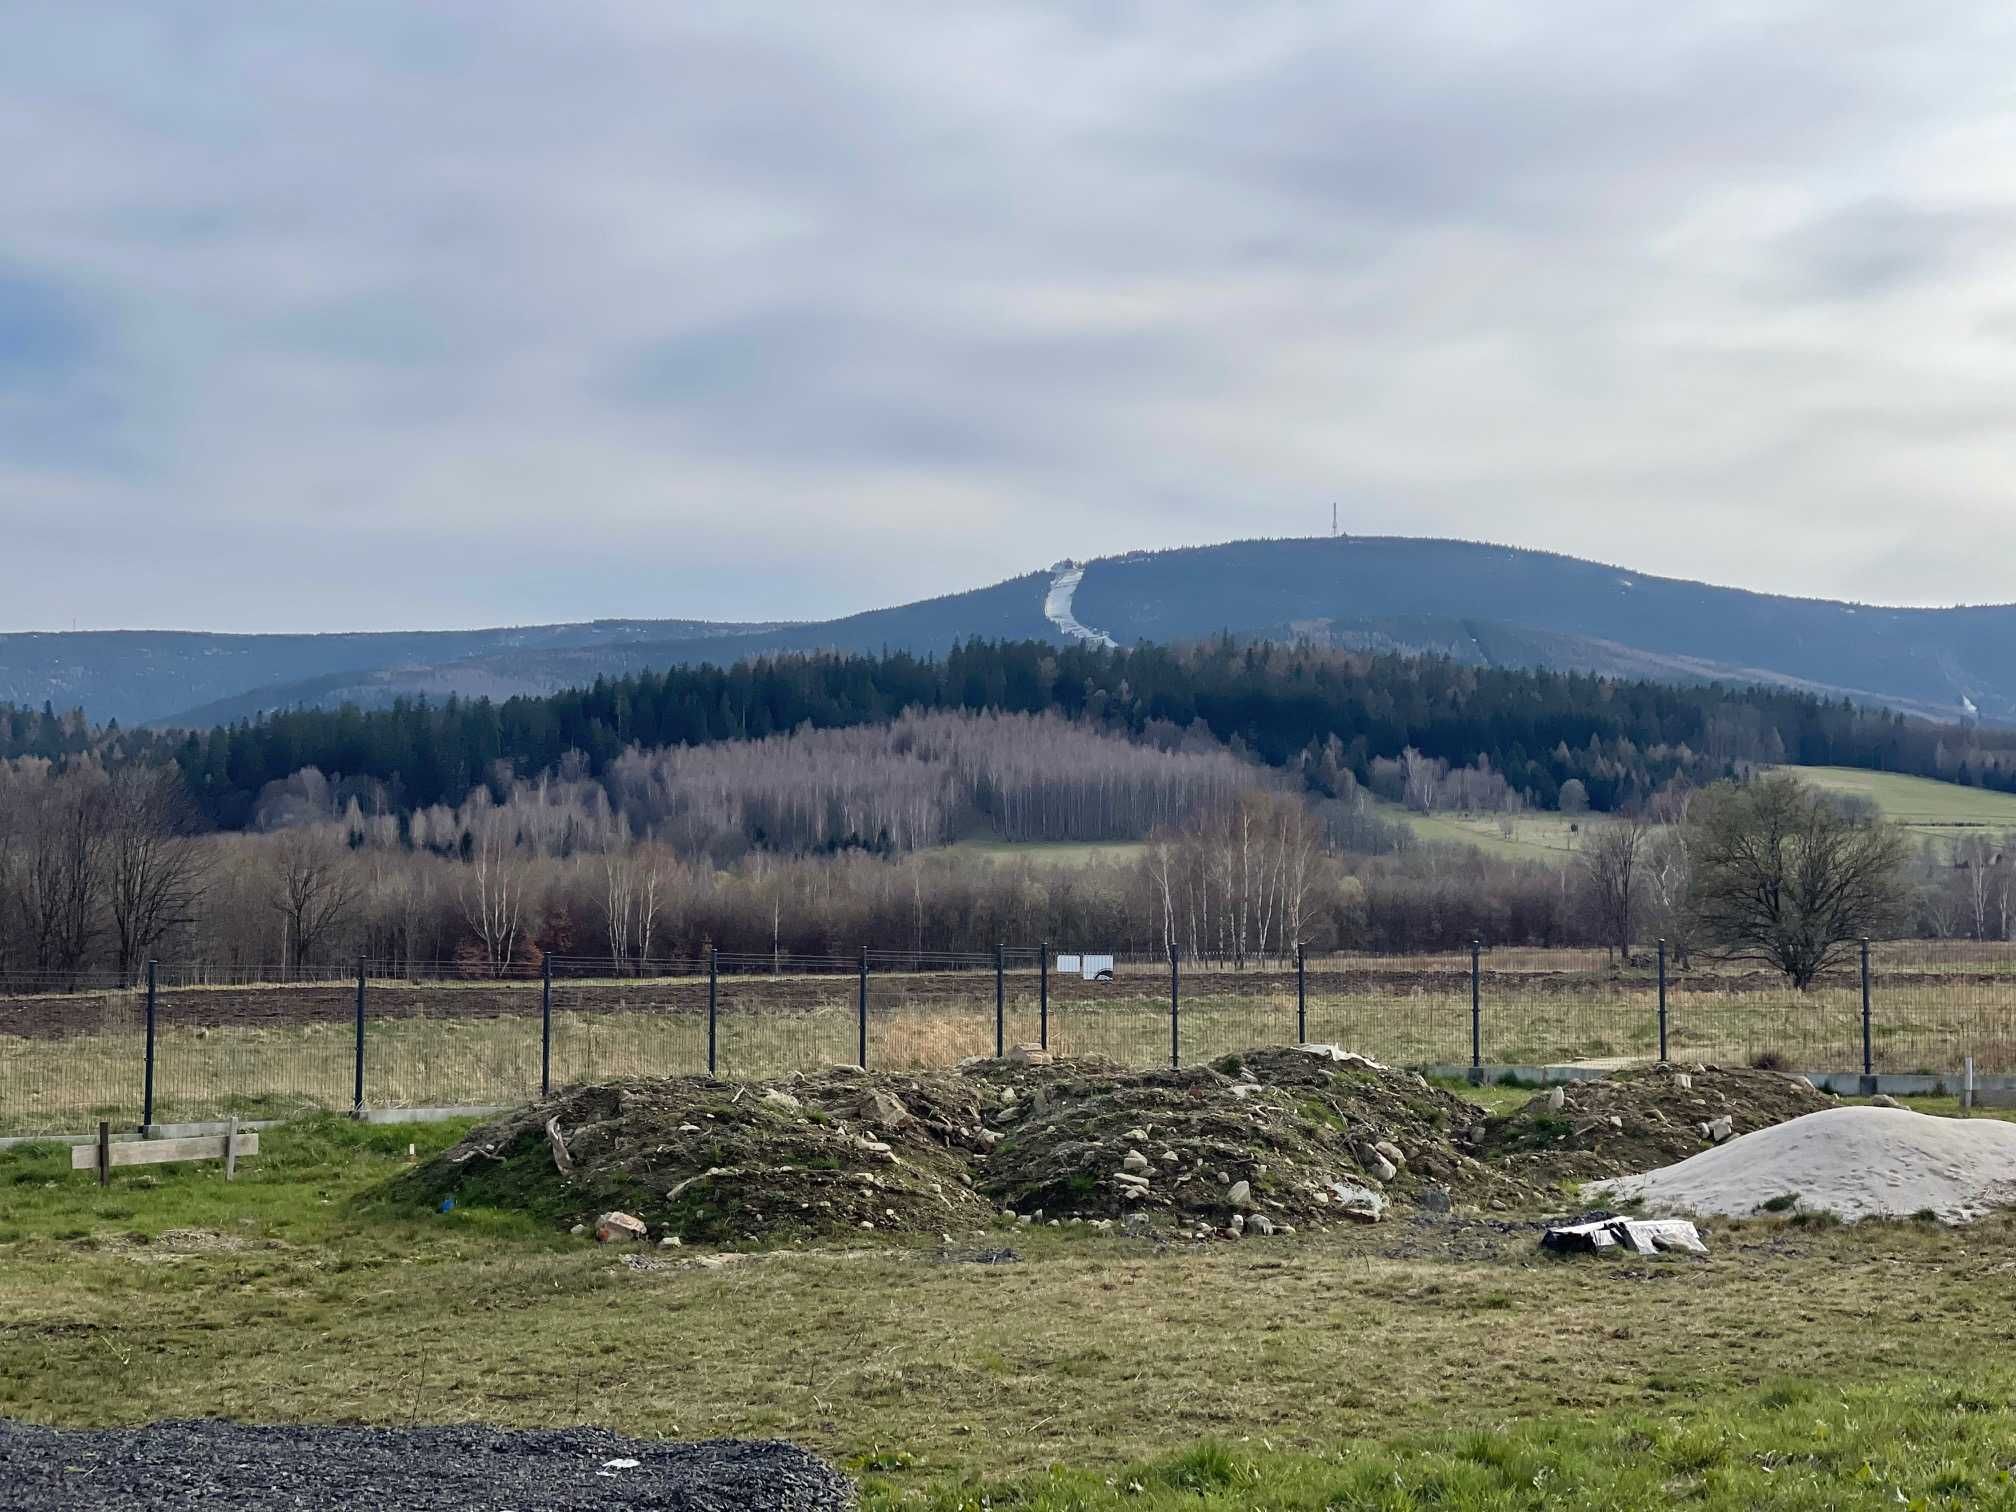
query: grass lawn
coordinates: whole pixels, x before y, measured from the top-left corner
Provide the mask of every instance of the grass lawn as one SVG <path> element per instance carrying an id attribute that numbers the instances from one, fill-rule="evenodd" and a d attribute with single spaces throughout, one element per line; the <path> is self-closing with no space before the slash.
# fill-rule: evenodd
<path id="1" fill-rule="evenodd" d="M 868 1508 L 1186 1508 L 2010 1505 L 2016 1369 L 2001 1362 L 2016 1294 L 2016 1225 L 2000 1218 L 1955 1235 L 1920 1223 L 1841 1228 L 1776 1220 L 1708 1226 L 1709 1259 L 1543 1258 L 1533 1228 L 1466 1220 L 1398 1220 L 1375 1228 L 1192 1247 L 1025 1227 L 960 1231 L 943 1243 L 758 1253 L 734 1261 L 652 1249 L 636 1270 L 619 1253 L 487 1211 L 394 1211 L 366 1200 L 379 1181 L 462 1132 L 459 1126 L 365 1127 L 319 1118 L 271 1132 L 233 1184 L 214 1165 L 123 1169 L 104 1193 L 51 1148 L 0 1153 L 0 1415 L 80 1425 L 207 1413 L 252 1421 L 595 1423 L 641 1435 L 778 1434 L 863 1473 Z M 961 1256 L 1007 1244 L 1014 1263 L 974 1264 Z"/>

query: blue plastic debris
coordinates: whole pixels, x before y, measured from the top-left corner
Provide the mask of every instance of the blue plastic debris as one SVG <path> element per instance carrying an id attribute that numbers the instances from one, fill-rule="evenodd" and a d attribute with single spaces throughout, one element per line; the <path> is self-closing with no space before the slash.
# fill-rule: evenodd
<path id="1" fill-rule="evenodd" d="M 452 1196 L 443 1198 L 439 1205 L 438 1211 L 445 1214 L 453 1211 L 455 1207 L 455 1201 Z"/>

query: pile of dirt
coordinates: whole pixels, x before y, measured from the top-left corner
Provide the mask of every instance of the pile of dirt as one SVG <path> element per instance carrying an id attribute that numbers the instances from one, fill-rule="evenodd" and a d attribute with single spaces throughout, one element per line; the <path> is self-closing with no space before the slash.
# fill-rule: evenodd
<path id="1" fill-rule="evenodd" d="M 773 1083 L 735 1084 L 702 1077 L 623 1081 L 570 1090 L 478 1128 L 453 1149 L 403 1174 L 388 1189 L 394 1199 L 511 1209 L 561 1224 L 595 1225 L 599 1214 L 615 1210 L 643 1219 L 651 1239 L 735 1243 L 874 1229 L 937 1234 L 954 1223 L 988 1219 L 992 1208 L 972 1191 L 971 1159 L 992 1141 L 981 1123 L 987 1083 L 954 1075 L 904 1077 L 839 1069 Z"/>
<path id="2" fill-rule="evenodd" d="M 1067 1065 L 1041 1084 L 1009 1098 L 987 1118 L 1003 1135 L 981 1164 L 978 1189 L 1007 1209 L 1034 1219 L 1133 1222 L 1176 1219 L 1186 1226 L 1265 1233 L 1283 1226 L 1374 1220 L 1395 1205 L 1445 1210 L 1453 1203 L 1501 1211 L 1529 1206 L 1541 1196 L 1534 1187 L 1482 1162 L 1472 1153 L 1486 1123 L 1477 1107 L 1410 1074 L 1348 1054 L 1314 1048 L 1258 1050 L 1204 1066 L 1083 1076 Z"/>
<path id="3" fill-rule="evenodd" d="M 1700 1065 L 1663 1064 L 1618 1072 L 1601 1080 L 1566 1083 L 1538 1095 L 1510 1116 L 1489 1120 L 1481 1156 L 1504 1169 L 1537 1180 L 1586 1179 L 1647 1171 L 1676 1162 L 1713 1145 L 1836 1105 L 1833 1098 L 1801 1078 L 1770 1071 Z"/>
<path id="4" fill-rule="evenodd" d="M 1181 1070 L 1126 1071 L 1107 1062 L 1021 1057 L 970 1063 L 953 1072 L 901 1075 L 840 1069 L 768 1083 L 735 1084 L 701 1077 L 625 1081 L 571 1090 L 480 1127 L 455 1148 L 399 1176 L 388 1190 L 394 1200 L 511 1209 L 563 1226 L 595 1227 L 599 1215 L 616 1210 L 642 1220 L 647 1238 L 725 1244 L 828 1237 L 865 1230 L 934 1236 L 1006 1213 L 1031 1221 L 1263 1234 L 1285 1227 L 1375 1221 L 1393 1209 L 1521 1211 L 1546 1198 L 1545 1186 L 1480 1160 L 1487 1124 L 1478 1108 L 1407 1073 L 1326 1047 L 1260 1050 Z"/>

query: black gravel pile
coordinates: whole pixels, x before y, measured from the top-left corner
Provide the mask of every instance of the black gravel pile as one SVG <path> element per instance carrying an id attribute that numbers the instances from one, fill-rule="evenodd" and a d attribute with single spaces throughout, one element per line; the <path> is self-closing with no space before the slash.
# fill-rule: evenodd
<path id="1" fill-rule="evenodd" d="M 723 1439 L 688 1443 L 646 1443 L 591 1429 L 513 1432 L 478 1426 L 389 1429 L 337 1427 L 256 1427 L 217 1421 L 166 1422 L 135 1429 L 83 1430 L 54 1429 L 0 1419 L 0 1508 L 11 1509 L 282 1509 L 456 1509 L 461 1512 L 542 1512 L 546 1509 L 650 1508 L 681 1512 L 839 1512 L 855 1505 L 850 1481 L 803 1450 L 782 1442 Z"/>

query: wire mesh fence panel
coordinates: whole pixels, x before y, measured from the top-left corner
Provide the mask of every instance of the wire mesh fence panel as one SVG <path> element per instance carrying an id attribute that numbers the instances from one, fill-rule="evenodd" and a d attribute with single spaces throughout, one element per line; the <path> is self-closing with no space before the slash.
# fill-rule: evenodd
<path id="1" fill-rule="evenodd" d="M 1871 1045 L 1873 1069 L 1879 1073 L 1957 1073 L 1971 1057 L 1978 1075 L 2016 1074 L 2016 945 L 2001 941 L 1906 941 L 1880 944 L 1871 947 Z"/>
<path id="2" fill-rule="evenodd" d="M 584 982 L 554 982 L 550 1079 L 554 1087 L 619 1079 L 707 1073 L 707 983 L 689 963 L 679 963 L 663 975 Z M 535 1091 L 540 1080 L 538 1024 L 533 1023 L 531 1079 Z"/>
<path id="3" fill-rule="evenodd" d="M 1471 1060 L 1470 961 L 1467 954 L 1414 957 L 1330 955 L 1305 961 L 1308 1040 L 1334 1044 L 1391 1064 L 1466 1064 Z"/>
<path id="4" fill-rule="evenodd" d="M 1658 1056 L 1657 971 L 1656 948 L 1627 953 L 1602 950 L 1553 950 L 1543 967 L 1529 952 L 1500 952 L 1487 948 L 1478 959 L 1478 1012 L 1483 1060 L 1488 1064 L 1579 1064 L 1599 1068 L 1652 1059 Z"/>
<path id="5" fill-rule="evenodd" d="M 1236 1051 L 1297 1042 L 1297 984 L 1293 961 L 1251 961 L 1241 966 L 1209 968 L 1186 972 L 1179 980 L 1178 1046 L 1182 1063 L 1208 1061 Z"/>
<path id="6" fill-rule="evenodd" d="M 1172 1053 L 1170 989 L 1170 967 L 1166 961 L 1117 962 L 1110 979 L 1085 980 L 1082 973 L 1053 972 L 1050 991 L 1049 1044 L 1053 1055 L 1073 1057 L 1099 1056 L 1128 1067 L 1139 1068 L 1170 1064 Z"/>
<path id="7" fill-rule="evenodd" d="M 859 957 L 792 958 L 785 973 L 773 973 L 771 957 L 732 957 L 724 953 L 719 959 L 716 1020 L 718 1074 L 724 1078 L 767 1078 L 857 1061 Z"/>
<path id="8" fill-rule="evenodd" d="M 1694 958 L 1669 962 L 1668 985 L 1669 1056 L 1672 1060 L 1730 1065 L 1758 1065 L 1796 1071 L 1856 1071 L 1861 1066 L 1859 953 L 1851 948 L 1845 960 L 1801 991 L 1783 973 L 1757 963 Z"/>
<path id="9" fill-rule="evenodd" d="M 867 1064 L 877 1070 L 944 1069 L 972 1056 L 993 1056 L 996 1045 L 996 979 L 990 958 L 983 969 L 869 973 Z M 1001 1032 L 1006 1045 L 1036 1041 L 1038 984 L 1034 975 L 1011 975 L 1003 971 Z"/>
<path id="10" fill-rule="evenodd" d="M 144 1074 L 144 993 L 132 989 L 103 987 L 92 991 L 28 991 L 0 997 L 0 1137 L 87 1133 L 101 1120 L 134 1127 L 141 1121 Z"/>
<path id="11" fill-rule="evenodd" d="M 402 981 L 370 981 L 366 983 L 363 1094 L 367 1109 L 512 1105 L 538 1094 L 540 1083 L 542 984 L 537 980 L 507 977 L 418 984 Z"/>
<path id="12" fill-rule="evenodd" d="M 249 993 L 205 988 L 160 990 L 156 1010 L 154 1123 L 210 1122 L 234 1115 L 244 1118 L 283 1118 L 317 1110 L 348 1110 L 354 1098 L 355 986 L 304 984 Z"/>

